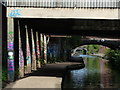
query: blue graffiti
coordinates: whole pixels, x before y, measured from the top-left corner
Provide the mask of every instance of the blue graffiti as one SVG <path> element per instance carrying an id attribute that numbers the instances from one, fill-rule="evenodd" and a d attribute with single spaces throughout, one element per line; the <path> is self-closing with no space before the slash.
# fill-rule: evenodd
<path id="1" fill-rule="evenodd" d="M 32 63 L 31 62 L 31 57 L 29 56 L 26 57 L 27 63 L 28 64 Z"/>
<path id="2" fill-rule="evenodd" d="M 19 14 L 20 9 L 15 9 L 11 11 L 8 16 L 10 17 L 14 17 L 21 16 L 20 12 Z"/>

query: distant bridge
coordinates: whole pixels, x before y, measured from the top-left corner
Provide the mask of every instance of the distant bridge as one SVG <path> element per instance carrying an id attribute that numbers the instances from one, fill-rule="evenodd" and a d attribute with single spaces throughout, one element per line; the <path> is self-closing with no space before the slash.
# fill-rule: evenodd
<path id="1" fill-rule="evenodd" d="M 99 40 L 81 40 L 80 45 L 78 46 L 86 45 L 95 44 L 102 45 L 108 47 L 112 49 L 120 48 L 120 42 L 116 41 L 106 40 L 105 41 Z"/>

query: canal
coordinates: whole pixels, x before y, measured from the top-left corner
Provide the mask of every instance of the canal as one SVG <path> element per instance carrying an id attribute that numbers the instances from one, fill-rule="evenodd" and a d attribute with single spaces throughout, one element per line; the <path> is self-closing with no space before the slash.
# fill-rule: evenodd
<path id="1" fill-rule="evenodd" d="M 108 63 L 108 61 L 101 58 L 95 57 L 96 56 L 80 55 L 84 58 L 85 68 L 81 69 L 73 70 L 68 70 L 65 75 L 62 82 L 62 88 L 120 88 L 120 72 L 116 70 L 111 69 Z"/>

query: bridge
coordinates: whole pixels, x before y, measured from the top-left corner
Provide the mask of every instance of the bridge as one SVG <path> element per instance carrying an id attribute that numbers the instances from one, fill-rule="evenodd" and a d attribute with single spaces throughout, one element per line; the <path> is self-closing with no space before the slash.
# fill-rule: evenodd
<path id="1" fill-rule="evenodd" d="M 8 80 L 10 81 L 14 81 L 15 70 L 19 65 L 19 69 L 20 73 L 19 77 L 24 77 L 24 74 L 27 74 L 32 72 L 32 70 L 37 70 L 37 68 L 41 68 L 41 64 L 39 62 L 40 59 L 44 61 L 41 62 L 47 62 L 47 46 L 49 39 L 49 34 L 54 34 L 58 35 L 59 34 L 63 34 L 67 35 L 76 34 L 85 36 L 89 35 L 96 36 L 111 37 L 120 38 L 119 34 L 120 30 L 119 11 L 119 0 L 106 0 L 102 1 L 98 0 L 75 0 L 77 1 L 69 0 L 42 0 L 39 2 L 36 0 L 20 0 L 22 1 L 14 0 L 8 0 L 2 2 L 3 18 L 2 16 L 3 28 L 2 30 L 3 36 L 2 35 L 3 41 L 3 51 L 4 49 L 3 56 L 3 62 L 5 67 L 8 68 Z M 117 41 L 108 41 L 102 42 L 92 40 L 90 41 L 86 41 L 82 43 L 81 44 L 81 45 L 90 44 L 101 44 L 107 46 L 111 48 L 115 48 L 119 47 L 120 43 Z M 112 34 L 108 33 L 112 31 Z M 37 59 L 38 63 L 35 63 Z"/>
<path id="2" fill-rule="evenodd" d="M 106 40 L 105 41 L 99 40 L 81 40 L 80 45 L 78 46 L 86 45 L 95 44 L 102 45 L 108 47 L 112 49 L 115 49 L 120 48 L 120 42 L 116 41 Z"/>
<path id="3" fill-rule="evenodd" d="M 33 18 L 72 18 L 83 19 L 87 18 L 92 19 L 119 19 L 119 0 L 91 0 L 74 0 L 76 1 L 70 0 L 43 0 L 39 1 L 35 0 L 25 0 L 27 1 L 21 0 L 22 1 L 14 0 L 6 0 L 8 1 L 2 3 L 6 6 L 7 6 L 7 17 L 12 17 Z M 16 15 L 12 13 L 17 13 Z"/>

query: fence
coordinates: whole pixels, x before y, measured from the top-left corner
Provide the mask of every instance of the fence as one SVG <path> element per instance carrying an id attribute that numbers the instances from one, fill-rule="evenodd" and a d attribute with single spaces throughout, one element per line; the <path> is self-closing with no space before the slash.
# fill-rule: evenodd
<path id="1" fill-rule="evenodd" d="M 7 2 L 5 2 L 5 5 L 9 7 L 31 7 L 46 8 L 76 8 L 74 7 L 79 8 L 118 8 L 119 6 L 119 2 L 120 0 L 7 0 Z"/>

